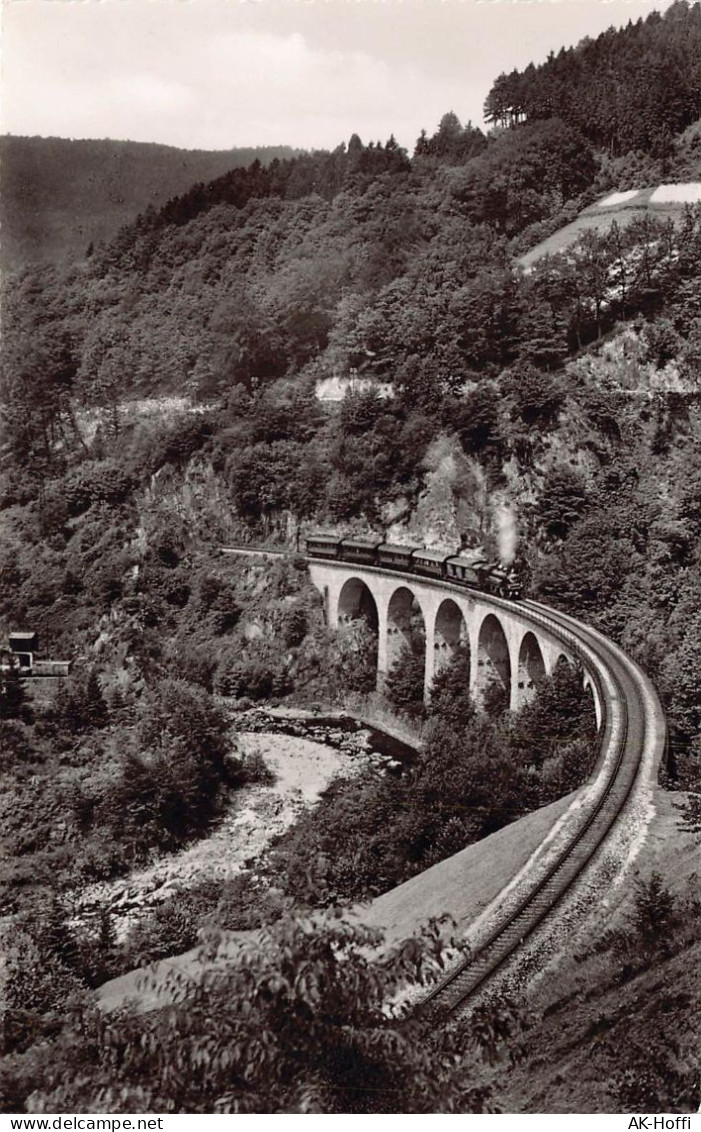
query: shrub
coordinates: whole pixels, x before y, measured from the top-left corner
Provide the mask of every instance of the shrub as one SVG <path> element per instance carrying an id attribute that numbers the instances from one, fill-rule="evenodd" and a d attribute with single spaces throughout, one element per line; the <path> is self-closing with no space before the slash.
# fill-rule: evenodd
<path id="1" fill-rule="evenodd" d="M 122 465 L 113 460 L 105 460 L 97 461 L 89 460 L 83 462 L 70 472 L 61 482 L 60 490 L 70 516 L 78 516 L 88 509 L 93 503 L 102 503 L 113 506 L 123 502 L 127 499 L 134 487 L 134 479 L 123 469 Z"/>
<path id="2" fill-rule="evenodd" d="M 16 668 L 12 667 L 8 669 L 0 669 L 0 721 L 15 719 L 21 716 L 25 698 L 25 692 L 19 672 Z"/>
<path id="3" fill-rule="evenodd" d="M 31 732 L 27 725 L 17 719 L 4 719 L 0 716 L 0 771 L 7 771 L 16 764 L 30 761 L 33 757 L 37 757 L 33 747 Z"/>
<path id="4" fill-rule="evenodd" d="M 541 521 L 546 534 L 550 537 L 564 538 L 586 509 L 589 502 L 589 498 L 586 481 L 581 473 L 565 465 L 551 470 L 545 478 L 538 506 Z"/>
<path id="5" fill-rule="evenodd" d="M 396 660 L 385 679 L 385 694 L 394 708 L 413 719 L 422 717 L 424 713 L 424 681 L 425 669 L 423 652 L 417 641 L 416 644 L 406 643 L 402 648 Z"/>
<path id="6" fill-rule="evenodd" d="M 529 364 L 523 364 L 509 374 L 506 383 L 506 390 L 513 398 L 515 417 L 530 426 L 538 426 L 542 428 L 549 428 L 553 426 L 564 403 L 564 390 L 560 381 L 555 377 L 541 371 Z"/>
<path id="7" fill-rule="evenodd" d="M 342 628 L 335 643 L 333 662 L 339 686 L 343 690 L 367 693 L 375 689 L 377 677 L 377 635 L 363 619 L 359 619 Z"/>
<path id="8" fill-rule="evenodd" d="M 491 717 L 496 718 L 504 714 L 509 708 L 509 694 L 506 686 L 496 679 L 492 679 L 485 688 L 482 694 L 482 707 L 485 713 Z"/>
<path id="9" fill-rule="evenodd" d="M 238 656 L 224 661 L 217 673 L 215 686 L 219 694 L 237 698 L 246 697 L 254 701 L 264 700 L 284 695 L 291 690 L 291 683 L 285 662 L 278 649 L 268 642 L 253 642 Z"/>
<path id="10" fill-rule="evenodd" d="M 222 963 L 196 965 L 190 994 L 183 1001 L 177 993 L 168 1009 L 170 1024 L 164 1028 L 161 1012 L 121 1012 L 104 1018 L 84 1012 L 52 1047 L 52 1057 L 35 1060 L 14 1093 L 32 1094 L 32 1111 L 240 1113 L 366 1113 L 387 1110 L 417 1113 L 483 1111 L 490 1090 L 469 1087 L 470 1072 L 483 1047 L 479 1030 L 471 1042 L 466 1033 L 439 1032 L 416 1019 L 398 1019 L 398 1009 L 386 1009 L 406 983 L 428 985 L 442 970 L 444 948 L 438 928 L 432 924 L 416 938 L 381 951 L 381 935 L 331 916 L 308 919 L 286 916 Z M 214 940 L 207 953 L 216 959 L 220 952 Z M 201 1069 L 202 1048 L 206 1048 L 207 1072 Z"/>
<path id="11" fill-rule="evenodd" d="M 591 768 L 596 751 L 595 738 L 596 725 L 593 704 L 588 692 L 583 687 L 581 670 L 561 660 L 549 677 L 545 677 L 538 683 L 536 696 L 519 711 L 509 740 L 523 765 L 540 768 L 547 757 L 555 758 L 563 771 L 568 767 L 568 781 L 572 781 L 575 767 Z"/>
<path id="12" fill-rule="evenodd" d="M 214 677 L 217 661 L 215 651 L 210 644 L 198 644 L 187 638 L 178 638 L 168 646 L 164 658 L 167 669 L 171 676 L 184 681 L 192 685 L 200 685 L 209 692 L 213 691 Z"/>
<path id="13" fill-rule="evenodd" d="M 177 608 L 184 608 L 188 603 L 190 596 L 190 589 L 185 575 L 174 568 L 178 564 L 169 560 L 167 566 L 162 565 L 158 562 L 150 562 L 142 568 L 139 577 L 139 590 L 153 600 L 163 602 Z"/>
<path id="14" fill-rule="evenodd" d="M 87 670 L 76 670 L 67 681 L 62 681 L 58 694 L 53 706 L 47 714 L 48 721 L 65 737 L 71 737 L 92 729 L 104 727 L 108 720 L 108 711 L 95 669 Z"/>
<path id="15" fill-rule="evenodd" d="M 468 393 L 462 401 L 450 402 L 446 407 L 446 426 L 455 429 L 466 453 L 470 454 L 483 451 L 488 448 L 498 448 L 500 440 L 499 421 L 497 405 L 497 395 L 491 385 L 483 385 Z"/>
<path id="16" fill-rule="evenodd" d="M 660 872 L 653 872 L 648 881 L 637 881 L 634 906 L 629 918 L 630 925 L 640 946 L 646 954 L 657 950 L 663 954 L 670 954 L 673 949 L 673 934 L 678 915 L 673 895 L 665 885 Z"/>
<path id="17" fill-rule="evenodd" d="M 11 941 L 7 939 L 7 963 L 5 987 L 6 1005 L 11 1009 L 27 1011 L 36 1016 L 63 1009 L 69 997 L 84 984 L 81 975 L 78 944 L 68 924 L 65 910 L 56 895 L 37 893 L 30 912 L 21 914 L 15 919 Z"/>
<path id="18" fill-rule="evenodd" d="M 308 630 L 308 618 L 306 610 L 301 605 L 296 605 L 285 611 L 279 630 L 286 647 L 293 648 L 301 644 Z"/>
<path id="19" fill-rule="evenodd" d="M 111 745 L 118 760 L 117 775 L 102 786 L 91 819 L 93 829 L 102 823 L 108 826 L 118 848 L 114 856 L 101 854 L 98 847 L 91 866 L 88 845 L 82 856 L 88 867 L 117 870 L 129 862 L 141 859 L 152 849 L 174 848 L 206 830 L 218 812 L 225 786 L 238 786 L 246 778 L 228 733 L 228 720 L 205 690 L 181 680 L 167 679 L 154 685 L 137 707 L 137 727 L 114 732 Z"/>
<path id="20" fill-rule="evenodd" d="M 184 952 L 196 945 L 203 918 L 215 904 L 215 891 L 219 886 L 212 883 L 206 889 L 204 894 L 197 890 L 182 890 L 169 899 L 152 907 L 147 914 L 139 919 L 121 948 L 118 956 L 119 970 L 123 972 L 158 961 L 166 957 Z"/>
<path id="21" fill-rule="evenodd" d="M 468 646 L 460 645 L 454 651 L 449 663 L 443 666 L 434 679 L 431 689 L 429 704 L 429 715 L 456 729 L 467 727 L 474 717 L 475 707 L 469 695 L 470 665 L 470 652 Z"/>
<path id="22" fill-rule="evenodd" d="M 209 438 L 212 430 L 209 422 L 201 416 L 188 415 L 171 422 L 143 423 L 138 427 L 131 442 L 127 458 L 136 475 L 143 476 L 145 470 L 152 475 L 165 465 L 169 464 L 179 467 L 184 466 L 204 445 Z"/>
<path id="23" fill-rule="evenodd" d="M 132 748 L 125 751 L 119 777 L 114 787 L 102 802 L 99 813 L 109 824 L 115 840 L 129 845 L 135 859 L 143 858 L 151 849 L 173 849 L 206 830 L 217 812 L 222 780 L 212 765 L 199 759 L 192 754 L 186 742 L 171 736 L 168 743 L 162 742 L 157 749 L 141 753 Z"/>
<path id="24" fill-rule="evenodd" d="M 683 344 L 683 340 L 676 330 L 672 322 L 666 318 L 659 318 L 645 326 L 644 335 L 647 347 L 648 358 L 658 367 L 663 367 L 670 361 L 677 357 Z"/>

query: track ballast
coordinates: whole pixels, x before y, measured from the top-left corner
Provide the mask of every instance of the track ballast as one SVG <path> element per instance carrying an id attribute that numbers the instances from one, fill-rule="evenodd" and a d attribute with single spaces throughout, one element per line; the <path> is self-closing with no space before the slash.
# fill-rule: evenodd
<path id="1" fill-rule="evenodd" d="M 447 1015 L 465 1008 L 469 1000 L 478 996 L 497 973 L 501 973 L 522 947 L 556 910 L 608 838 L 621 815 L 640 776 L 646 751 L 652 755 L 653 765 L 664 744 L 664 721 L 653 687 L 637 666 L 601 634 L 565 615 L 527 601 L 520 603 L 532 620 L 560 636 L 572 649 L 573 645 L 600 689 L 604 712 L 600 754 L 592 788 L 592 798 L 568 840 L 542 876 L 527 886 L 516 907 L 497 923 L 477 951 L 448 973 L 417 1006 L 418 1011 L 434 1016 Z"/>

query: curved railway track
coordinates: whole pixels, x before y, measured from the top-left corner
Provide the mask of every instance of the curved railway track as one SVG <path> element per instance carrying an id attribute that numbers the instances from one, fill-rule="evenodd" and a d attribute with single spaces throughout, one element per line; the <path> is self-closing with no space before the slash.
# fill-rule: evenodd
<path id="1" fill-rule="evenodd" d="M 526 601 L 519 603 L 531 619 L 574 649 L 599 687 L 604 708 L 600 754 L 591 788 L 590 804 L 584 807 L 575 828 L 542 875 L 526 880 L 515 906 L 498 920 L 471 956 L 450 971 L 416 1007 L 419 1012 L 439 1016 L 460 1011 L 503 971 L 568 896 L 615 828 L 643 772 L 654 767 L 664 745 L 664 718 L 654 689 L 639 667 L 602 635 L 566 615 Z"/>

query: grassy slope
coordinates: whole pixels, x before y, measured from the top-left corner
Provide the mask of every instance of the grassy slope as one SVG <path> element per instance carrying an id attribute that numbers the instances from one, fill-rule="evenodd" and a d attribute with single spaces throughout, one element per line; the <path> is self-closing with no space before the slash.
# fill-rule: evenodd
<path id="1" fill-rule="evenodd" d="M 584 232 L 592 230 L 599 234 L 604 234 L 610 229 L 614 221 L 623 229 L 635 220 L 643 218 L 647 212 L 654 219 L 663 221 L 670 219 L 677 221 L 681 218 L 685 205 L 681 203 L 667 203 L 663 204 L 649 203 L 649 198 L 655 188 L 648 188 L 637 193 L 635 197 L 616 205 L 601 207 L 595 204 L 586 209 L 572 222 L 542 241 L 518 259 L 520 265 L 527 268 L 547 255 L 554 255 L 565 250 L 574 244 Z"/>
<path id="2" fill-rule="evenodd" d="M 619 967 L 608 952 L 591 954 L 591 946 L 608 929 L 624 926 L 633 904 L 634 886 L 631 882 L 614 891 L 618 896 L 589 923 L 583 938 L 578 938 L 556 967 L 535 985 L 528 1005 L 540 1019 L 529 1033 L 526 1059 L 500 1079 L 497 1086 L 503 1111 L 565 1113 L 624 1112 L 630 1110 L 620 1086 L 628 1067 L 645 1061 L 639 1051 L 653 1049 L 660 1040 L 677 1042 L 679 1063 L 693 1061 L 697 1047 L 697 1021 L 701 1004 L 698 970 L 701 957 L 701 940 L 668 959 L 660 958 L 628 981 L 619 984 L 616 977 Z M 654 871 L 661 872 L 666 886 L 681 900 L 698 891 L 698 873 L 701 868 L 701 855 L 697 837 L 679 829 L 680 816 L 675 804 L 680 797 L 659 790 L 656 796 L 656 814 L 634 870 L 634 877 L 647 880 Z"/>
<path id="3" fill-rule="evenodd" d="M 258 157 L 262 162 L 294 154 L 288 147 L 232 149 L 227 151 L 181 150 L 170 146 L 120 141 L 5 136 L 0 139 L 0 162 L 2 170 L 2 192 L 0 198 L 0 223 L 2 227 L 2 267 L 13 270 L 28 262 L 64 262 L 84 255 L 89 245 L 112 237 L 117 230 L 151 205 L 158 208 L 199 181 L 206 183 L 238 166 L 248 165 Z"/>
<path id="4" fill-rule="evenodd" d="M 383 929 L 389 942 L 396 942 L 410 937 L 431 918 L 447 914 L 454 920 L 458 928 L 464 930 L 478 916 L 528 860 L 572 801 L 573 795 L 567 796 L 524 817 L 430 868 L 372 901 L 360 914 L 362 921 L 370 926 Z"/>

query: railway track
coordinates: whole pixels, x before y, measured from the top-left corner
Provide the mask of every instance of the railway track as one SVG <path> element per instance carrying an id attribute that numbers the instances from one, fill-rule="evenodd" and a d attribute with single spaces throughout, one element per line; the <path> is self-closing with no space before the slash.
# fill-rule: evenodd
<path id="1" fill-rule="evenodd" d="M 463 1010 L 471 999 L 476 998 L 498 974 L 504 972 L 524 946 L 549 919 L 573 889 L 613 831 L 644 769 L 654 765 L 664 746 L 664 720 L 654 689 L 637 666 L 601 634 L 566 616 L 525 600 L 521 604 L 530 618 L 574 648 L 601 690 L 604 712 L 600 754 L 592 787 L 592 797 L 566 842 L 541 876 L 525 881 L 515 906 L 499 919 L 471 956 L 452 969 L 417 1006 L 417 1010 L 432 1017 L 444 1016 Z"/>
<path id="2" fill-rule="evenodd" d="M 220 554 L 247 557 L 270 558 L 278 558 L 287 555 L 289 552 L 285 550 L 281 550 L 258 548 L 242 545 L 229 545 L 219 547 Z"/>

